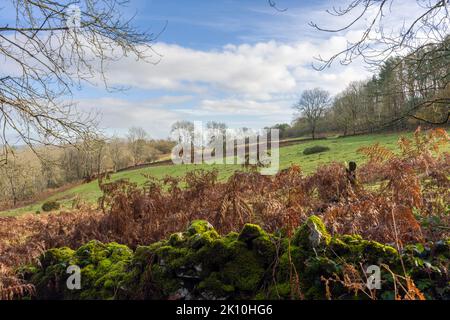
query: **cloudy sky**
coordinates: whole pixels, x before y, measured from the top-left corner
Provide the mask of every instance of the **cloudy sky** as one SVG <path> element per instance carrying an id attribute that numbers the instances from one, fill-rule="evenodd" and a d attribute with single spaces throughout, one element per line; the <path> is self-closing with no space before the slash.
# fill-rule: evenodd
<path id="1" fill-rule="evenodd" d="M 278 7 L 287 10 L 280 12 L 270 7 L 267 0 L 131 0 L 123 14 L 125 18 L 135 15 L 134 23 L 142 29 L 157 33 L 164 29 L 153 46 L 152 63 L 138 62 L 130 58 L 109 65 L 107 75 L 109 85 L 127 87 L 127 91 L 109 92 L 104 87 L 86 85 L 74 93 L 74 99 L 78 104 L 80 110 L 96 111 L 101 114 L 101 124 L 104 130 L 110 134 L 124 135 L 130 126 L 142 126 L 154 138 L 163 138 L 169 136 L 170 126 L 177 120 L 223 121 L 231 127 L 259 128 L 293 120 L 292 106 L 303 90 L 320 86 L 334 94 L 342 90 L 349 82 L 369 77 L 370 73 L 359 60 L 348 66 L 342 66 L 337 63 L 330 68 L 320 72 L 313 69 L 314 58 L 319 55 L 327 57 L 346 47 L 347 40 L 357 39 L 363 25 L 344 33 L 320 33 L 308 25 L 311 20 L 327 27 L 341 26 L 344 22 L 326 13 L 326 9 L 346 5 L 341 1 L 276 0 Z M 400 15 L 393 16 L 399 24 L 402 20 L 401 13 L 412 12 L 408 10 L 396 10 Z M 410 0 L 399 1 L 400 5 L 407 6 Z"/>
<path id="2" fill-rule="evenodd" d="M 131 125 L 144 127 L 154 139 L 167 137 L 172 123 L 178 120 L 222 121 L 233 127 L 259 128 L 293 120 L 292 106 L 303 90 L 321 86 L 335 95 L 351 81 L 369 77 L 369 72 L 358 62 L 346 67 L 337 65 L 322 72 L 315 71 L 312 67 L 316 55 L 327 56 L 346 46 L 346 38 L 351 38 L 353 34 L 323 34 L 308 26 L 309 21 L 322 22 L 332 26 L 338 25 L 325 11 L 338 3 L 330 1 L 277 0 L 278 7 L 288 10 L 280 12 L 270 7 L 266 0 L 227 0 L 215 1 L 193 0 L 131 0 L 124 15 L 136 14 L 135 23 L 139 27 L 158 34 L 168 24 L 153 46 L 155 52 L 151 60 L 157 64 L 138 62 L 128 59 L 109 65 L 107 77 L 111 85 L 128 87 L 125 92 L 110 93 L 102 88 L 85 87 L 74 95 L 80 109 L 97 109 L 102 116 L 102 125 L 108 132 L 123 135 Z"/>

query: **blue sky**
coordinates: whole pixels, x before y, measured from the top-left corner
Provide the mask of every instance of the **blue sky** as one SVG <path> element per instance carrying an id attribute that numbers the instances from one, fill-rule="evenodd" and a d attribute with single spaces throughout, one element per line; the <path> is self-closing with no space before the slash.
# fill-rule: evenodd
<path id="1" fill-rule="evenodd" d="M 132 0 L 129 6 L 129 13 L 137 13 L 136 22 L 144 28 L 152 27 L 155 31 L 162 28 L 167 20 L 168 26 L 165 32 L 161 35 L 160 40 L 165 42 L 203 50 L 218 49 L 227 44 L 236 44 L 253 43 L 272 40 L 276 38 L 280 40 L 293 40 L 290 36 L 293 30 L 285 30 L 278 33 L 279 27 L 292 22 L 294 12 L 325 9 L 324 3 L 316 1 L 282 0 L 278 2 L 280 8 L 287 10 L 283 12 L 278 12 L 270 7 L 266 0 L 222 0 L 216 1 L 194 0 L 173 1 L 161 0 Z M 278 27 L 272 30 L 270 26 Z M 309 35 L 314 36 L 311 31 Z M 309 21 L 302 21 L 301 24 Z"/>
<path id="2" fill-rule="evenodd" d="M 308 25 L 309 21 L 319 22 L 328 27 L 339 26 L 338 22 L 324 11 L 336 5 L 345 5 L 340 1 L 327 0 L 323 1 L 277 0 L 277 6 L 287 11 L 281 12 L 271 8 L 266 0 L 131 0 L 123 14 L 125 18 L 135 15 L 134 23 L 141 29 L 159 33 L 167 22 L 167 26 L 152 47 L 156 53 L 150 60 L 158 64 L 138 62 L 130 58 L 108 65 L 107 77 L 110 85 L 129 87 L 125 92 L 109 92 L 102 87 L 86 85 L 80 90 L 74 92 L 74 100 L 78 103 L 80 111 L 97 111 L 101 116 L 101 128 L 109 134 L 124 135 L 130 126 L 141 126 L 154 138 L 163 138 L 169 136 L 170 126 L 177 120 L 223 121 L 230 127 L 242 127 L 259 128 L 293 120 L 292 106 L 303 90 L 321 86 L 335 95 L 352 81 L 362 80 L 371 75 L 359 60 L 348 66 L 335 65 L 321 72 L 316 71 L 311 67 L 316 55 L 328 56 L 345 47 L 347 40 L 356 38 L 361 30 L 355 29 L 345 33 L 333 34 L 319 33 Z M 4 9 L 0 15 L 7 13 Z"/>

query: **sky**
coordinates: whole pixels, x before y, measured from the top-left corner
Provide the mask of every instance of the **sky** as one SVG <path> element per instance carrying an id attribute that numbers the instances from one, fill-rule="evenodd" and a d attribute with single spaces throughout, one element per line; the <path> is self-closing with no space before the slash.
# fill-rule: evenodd
<path id="1" fill-rule="evenodd" d="M 343 23 L 324 11 L 338 5 L 343 5 L 341 1 L 276 0 L 281 12 L 270 7 L 267 0 L 149 0 L 131 0 L 123 12 L 124 18 L 134 16 L 134 23 L 140 30 L 147 30 L 159 35 L 152 48 L 154 52 L 150 63 L 126 58 L 108 65 L 106 76 L 110 86 L 126 86 L 126 91 L 110 92 L 101 86 L 84 85 L 80 90 L 74 91 L 73 98 L 81 112 L 93 110 L 99 114 L 101 127 L 107 134 L 124 135 L 131 126 L 139 126 L 145 129 L 152 138 L 167 138 L 169 134 L 171 125 L 178 120 L 201 121 L 206 122 L 210 120 L 224 122 L 231 128 L 246 127 L 257 129 L 280 123 L 290 123 L 294 118 L 293 105 L 304 90 L 320 87 L 334 95 L 341 91 L 352 81 L 367 79 L 371 75 L 360 60 L 343 67 L 337 63 L 323 71 L 316 71 L 312 66 L 318 54 L 327 57 L 346 47 L 347 40 L 356 39 L 360 33 L 357 29 L 344 33 L 321 33 L 307 24 L 311 21 L 318 22 L 327 27 L 339 26 Z"/>

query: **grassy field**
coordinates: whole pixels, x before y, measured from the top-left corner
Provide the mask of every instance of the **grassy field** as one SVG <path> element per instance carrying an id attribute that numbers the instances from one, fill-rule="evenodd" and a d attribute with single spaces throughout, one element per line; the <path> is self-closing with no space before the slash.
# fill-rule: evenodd
<path id="1" fill-rule="evenodd" d="M 389 148 L 395 151 L 397 147 L 397 140 L 401 134 L 377 134 L 373 135 L 366 135 L 343 138 L 331 138 L 324 140 L 314 141 L 310 141 L 280 148 L 280 169 L 286 168 L 292 164 L 299 164 L 305 173 L 312 173 L 319 165 L 335 161 L 342 162 L 355 161 L 360 164 L 365 161 L 364 157 L 356 151 L 361 147 L 370 145 L 378 142 L 384 146 Z M 242 170 L 241 165 L 180 165 L 176 166 L 162 166 L 145 168 L 117 173 L 112 176 L 112 180 L 123 179 L 128 179 L 139 184 L 145 183 L 146 179 L 144 175 L 150 175 L 159 178 L 161 178 L 167 175 L 174 176 L 183 176 L 189 171 L 197 169 L 202 169 L 211 170 L 216 167 L 219 171 L 219 179 L 225 179 L 231 175 L 235 170 Z M 0 216 L 15 216 L 27 213 L 33 213 L 40 210 L 43 202 L 50 200 L 58 200 L 64 209 L 71 208 L 75 199 L 90 203 L 96 203 L 101 194 L 97 180 L 89 183 L 83 184 L 52 196 L 45 200 L 25 207 L 7 211 L 0 212 Z M 306 155 L 302 154 L 304 149 L 316 145 L 327 146 L 331 150 L 318 154 Z"/>

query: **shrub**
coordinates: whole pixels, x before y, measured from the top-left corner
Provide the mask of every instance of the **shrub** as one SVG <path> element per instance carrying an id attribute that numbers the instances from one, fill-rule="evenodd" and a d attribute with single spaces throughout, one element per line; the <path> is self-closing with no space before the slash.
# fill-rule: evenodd
<path id="1" fill-rule="evenodd" d="M 42 209 L 44 212 L 48 212 L 60 209 L 60 203 L 59 203 L 56 201 L 47 201 L 42 205 Z"/>
<path id="2" fill-rule="evenodd" d="M 305 155 L 308 155 L 318 153 L 325 152 L 330 150 L 330 148 L 325 146 L 315 146 L 307 148 L 303 151 L 304 156 Z"/>

